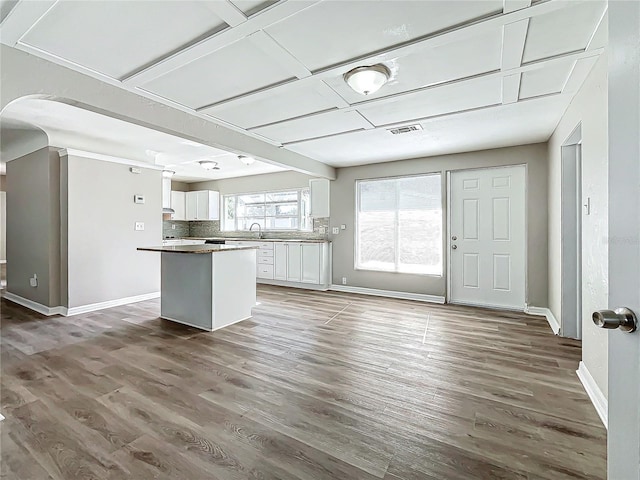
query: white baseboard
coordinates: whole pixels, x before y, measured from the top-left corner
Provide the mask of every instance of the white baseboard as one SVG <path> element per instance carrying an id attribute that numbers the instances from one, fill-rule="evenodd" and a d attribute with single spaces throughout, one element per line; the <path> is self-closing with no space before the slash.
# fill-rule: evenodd
<path id="1" fill-rule="evenodd" d="M 528 314 L 541 316 L 545 316 L 549 325 L 551 328 L 554 334 L 558 335 L 560 331 L 560 325 L 550 309 L 541 307 L 537 307 L 526 305 L 524 312 Z"/>
<path id="2" fill-rule="evenodd" d="M 113 300 L 69 308 L 61 306 L 49 307 L 11 293 L 6 291 L 2 296 L 8 300 L 26 307 L 37 312 L 48 316 L 57 315 L 70 316 L 104 309 L 152 299 L 160 297 L 160 292 L 156 292 Z"/>
<path id="3" fill-rule="evenodd" d="M 29 299 L 16 295 L 10 292 L 5 292 L 1 295 L 5 299 L 28 308 L 46 316 L 59 315 L 63 315 L 63 307 L 58 306 L 54 307 L 49 307 L 33 301 Z"/>
<path id="4" fill-rule="evenodd" d="M 316 284 L 309 284 L 298 282 L 294 282 L 278 280 L 257 278 L 256 281 L 258 284 L 262 284 L 280 286 L 313 290 L 325 291 L 329 289 L 328 286 Z"/>
<path id="5" fill-rule="evenodd" d="M 577 375 L 584 387 L 602 422 L 607 429 L 608 427 L 608 402 L 604 395 L 598 386 L 583 361 L 580 361 L 578 370 L 576 371 Z"/>
<path id="6" fill-rule="evenodd" d="M 158 298 L 160 297 L 160 292 L 152 292 L 152 293 L 128 297 L 102 302 L 69 308 L 64 308 L 63 313 L 64 316 L 71 316 L 114 307 L 143 301 Z"/>
<path id="7" fill-rule="evenodd" d="M 433 303 L 444 304 L 445 300 L 444 296 L 440 296 L 394 291 L 375 289 L 360 287 L 340 285 L 332 284 L 329 289 L 335 291 L 368 295 L 404 299 Z"/>

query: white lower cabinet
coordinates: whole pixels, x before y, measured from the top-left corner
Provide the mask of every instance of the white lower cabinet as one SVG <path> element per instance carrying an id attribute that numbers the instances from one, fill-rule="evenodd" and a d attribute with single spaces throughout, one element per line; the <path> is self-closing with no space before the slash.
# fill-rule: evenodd
<path id="1" fill-rule="evenodd" d="M 306 283 L 312 288 L 328 289 L 330 276 L 330 247 L 328 242 L 309 243 L 305 242 L 261 242 L 239 241 L 227 241 L 227 244 L 255 245 L 260 247 L 257 254 L 257 279 L 263 283 L 272 283 L 302 287 Z"/>

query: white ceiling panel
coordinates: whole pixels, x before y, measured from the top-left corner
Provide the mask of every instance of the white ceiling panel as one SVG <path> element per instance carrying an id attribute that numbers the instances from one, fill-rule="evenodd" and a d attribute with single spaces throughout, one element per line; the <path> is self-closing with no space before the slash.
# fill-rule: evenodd
<path id="1" fill-rule="evenodd" d="M 242 94 L 285 81 L 291 78 L 290 72 L 262 52 L 249 37 L 239 41 L 176 69 L 143 85 L 144 89 L 155 94 L 193 108 L 198 108 L 228 99 Z"/>
<path id="2" fill-rule="evenodd" d="M 203 109 L 202 112 L 243 128 L 249 128 L 281 121 L 287 119 L 330 109 L 335 107 L 335 103 L 327 91 L 329 89 L 321 80 L 311 83 L 291 83 L 277 87 L 272 91 L 257 95 L 245 101 L 238 101 L 207 109 Z"/>
<path id="3" fill-rule="evenodd" d="M 331 79 L 326 82 L 351 104 L 370 99 L 406 91 L 438 83 L 450 81 L 500 69 L 501 57 L 502 32 L 499 27 L 482 35 L 443 45 L 406 56 L 397 58 L 391 62 L 385 63 L 392 73 L 391 80 L 379 91 L 366 97 L 354 92 L 345 82 L 342 75 Z"/>
<path id="4" fill-rule="evenodd" d="M 20 41 L 82 66 L 115 78 L 120 78 L 198 39 L 220 30 L 227 26 L 222 20 L 208 9 L 205 2 L 190 1 L 135 2 L 131 1 L 81 1 L 77 2 L 58 2 Z"/>
<path id="5" fill-rule="evenodd" d="M 502 11 L 503 4 L 502 0 L 474 1 L 398 1 L 323 1 L 267 28 L 266 31 L 308 68 L 314 70 L 341 63 L 360 56 L 449 28 L 477 18 Z"/>
<path id="6" fill-rule="evenodd" d="M 296 144 L 287 145 L 287 149 L 319 160 L 336 167 L 341 167 L 471 151 L 547 141 L 572 98 L 568 95 L 552 96 L 433 119 L 422 122 L 423 130 L 395 136 L 383 129 L 359 131 L 329 138 L 318 139 Z M 527 119 L 520 121 L 514 119 Z"/>
<path id="7" fill-rule="evenodd" d="M 333 111 L 316 115 L 258 128 L 253 130 L 256 133 L 278 142 L 284 143 L 334 134 L 342 132 L 366 128 L 371 128 L 371 125 L 355 111 Z"/>
<path id="8" fill-rule="evenodd" d="M 502 84 L 500 75 L 488 76 L 451 84 L 439 86 L 415 93 L 404 95 L 393 100 L 371 105 L 358 107 L 358 111 L 376 126 L 396 123 L 486 106 L 500 103 L 502 94 Z"/>
<path id="9" fill-rule="evenodd" d="M 278 2 L 278 0 L 231 0 L 231 2 L 246 15 L 249 16 L 253 15 Z"/>
<path id="10" fill-rule="evenodd" d="M 530 20 L 523 58 L 523 62 L 529 62 L 569 52 L 585 49 L 606 8 L 606 3 L 599 0 L 578 3 L 564 2 L 569 6 L 540 16 L 534 17 Z"/>
<path id="11" fill-rule="evenodd" d="M 520 93 L 519 98 L 524 99 L 537 96 L 561 92 L 575 63 L 574 61 L 569 61 L 565 62 L 557 63 L 551 66 L 524 72 L 521 78 Z"/>

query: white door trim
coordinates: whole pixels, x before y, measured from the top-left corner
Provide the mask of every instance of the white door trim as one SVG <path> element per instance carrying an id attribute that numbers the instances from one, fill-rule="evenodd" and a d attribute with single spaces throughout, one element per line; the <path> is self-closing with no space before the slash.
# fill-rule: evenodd
<path id="1" fill-rule="evenodd" d="M 446 204 L 445 206 L 446 214 L 445 237 L 446 235 L 445 249 L 442 261 L 446 262 L 445 302 L 455 304 L 501 309 L 515 311 L 525 311 L 529 300 L 528 267 L 528 251 L 529 215 L 528 211 L 529 195 L 528 166 L 525 162 L 516 164 L 449 170 L 445 171 L 446 179 Z M 525 223 L 524 242 L 524 279 L 525 301 L 521 308 L 507 308 L 503 306 L 484 304 L 465 303 L 458 301 L 452 301 L 451 296 L 452 287 L 451 262 L 451 215 L 452 211 L 451 206 L 451 178 L 452 174 L 466 171 L 487 170 L 510 168 L 519 166 L 524 167 L 525 185 L 524 208 Z"/>

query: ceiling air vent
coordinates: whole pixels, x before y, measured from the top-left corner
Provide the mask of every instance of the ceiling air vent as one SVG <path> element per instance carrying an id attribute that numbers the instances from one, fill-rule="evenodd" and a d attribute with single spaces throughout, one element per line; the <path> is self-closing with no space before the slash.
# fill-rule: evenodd
<path id="1" fill-rule="evenodd" d="M 413 124 L 415 125 L 410 125 L 389 129 L 387 130 L 394 135 L 396 135 L 403 134 L 412 132 L 422 130 L 422 129 L 421 125 L 417 124 Z"/>

